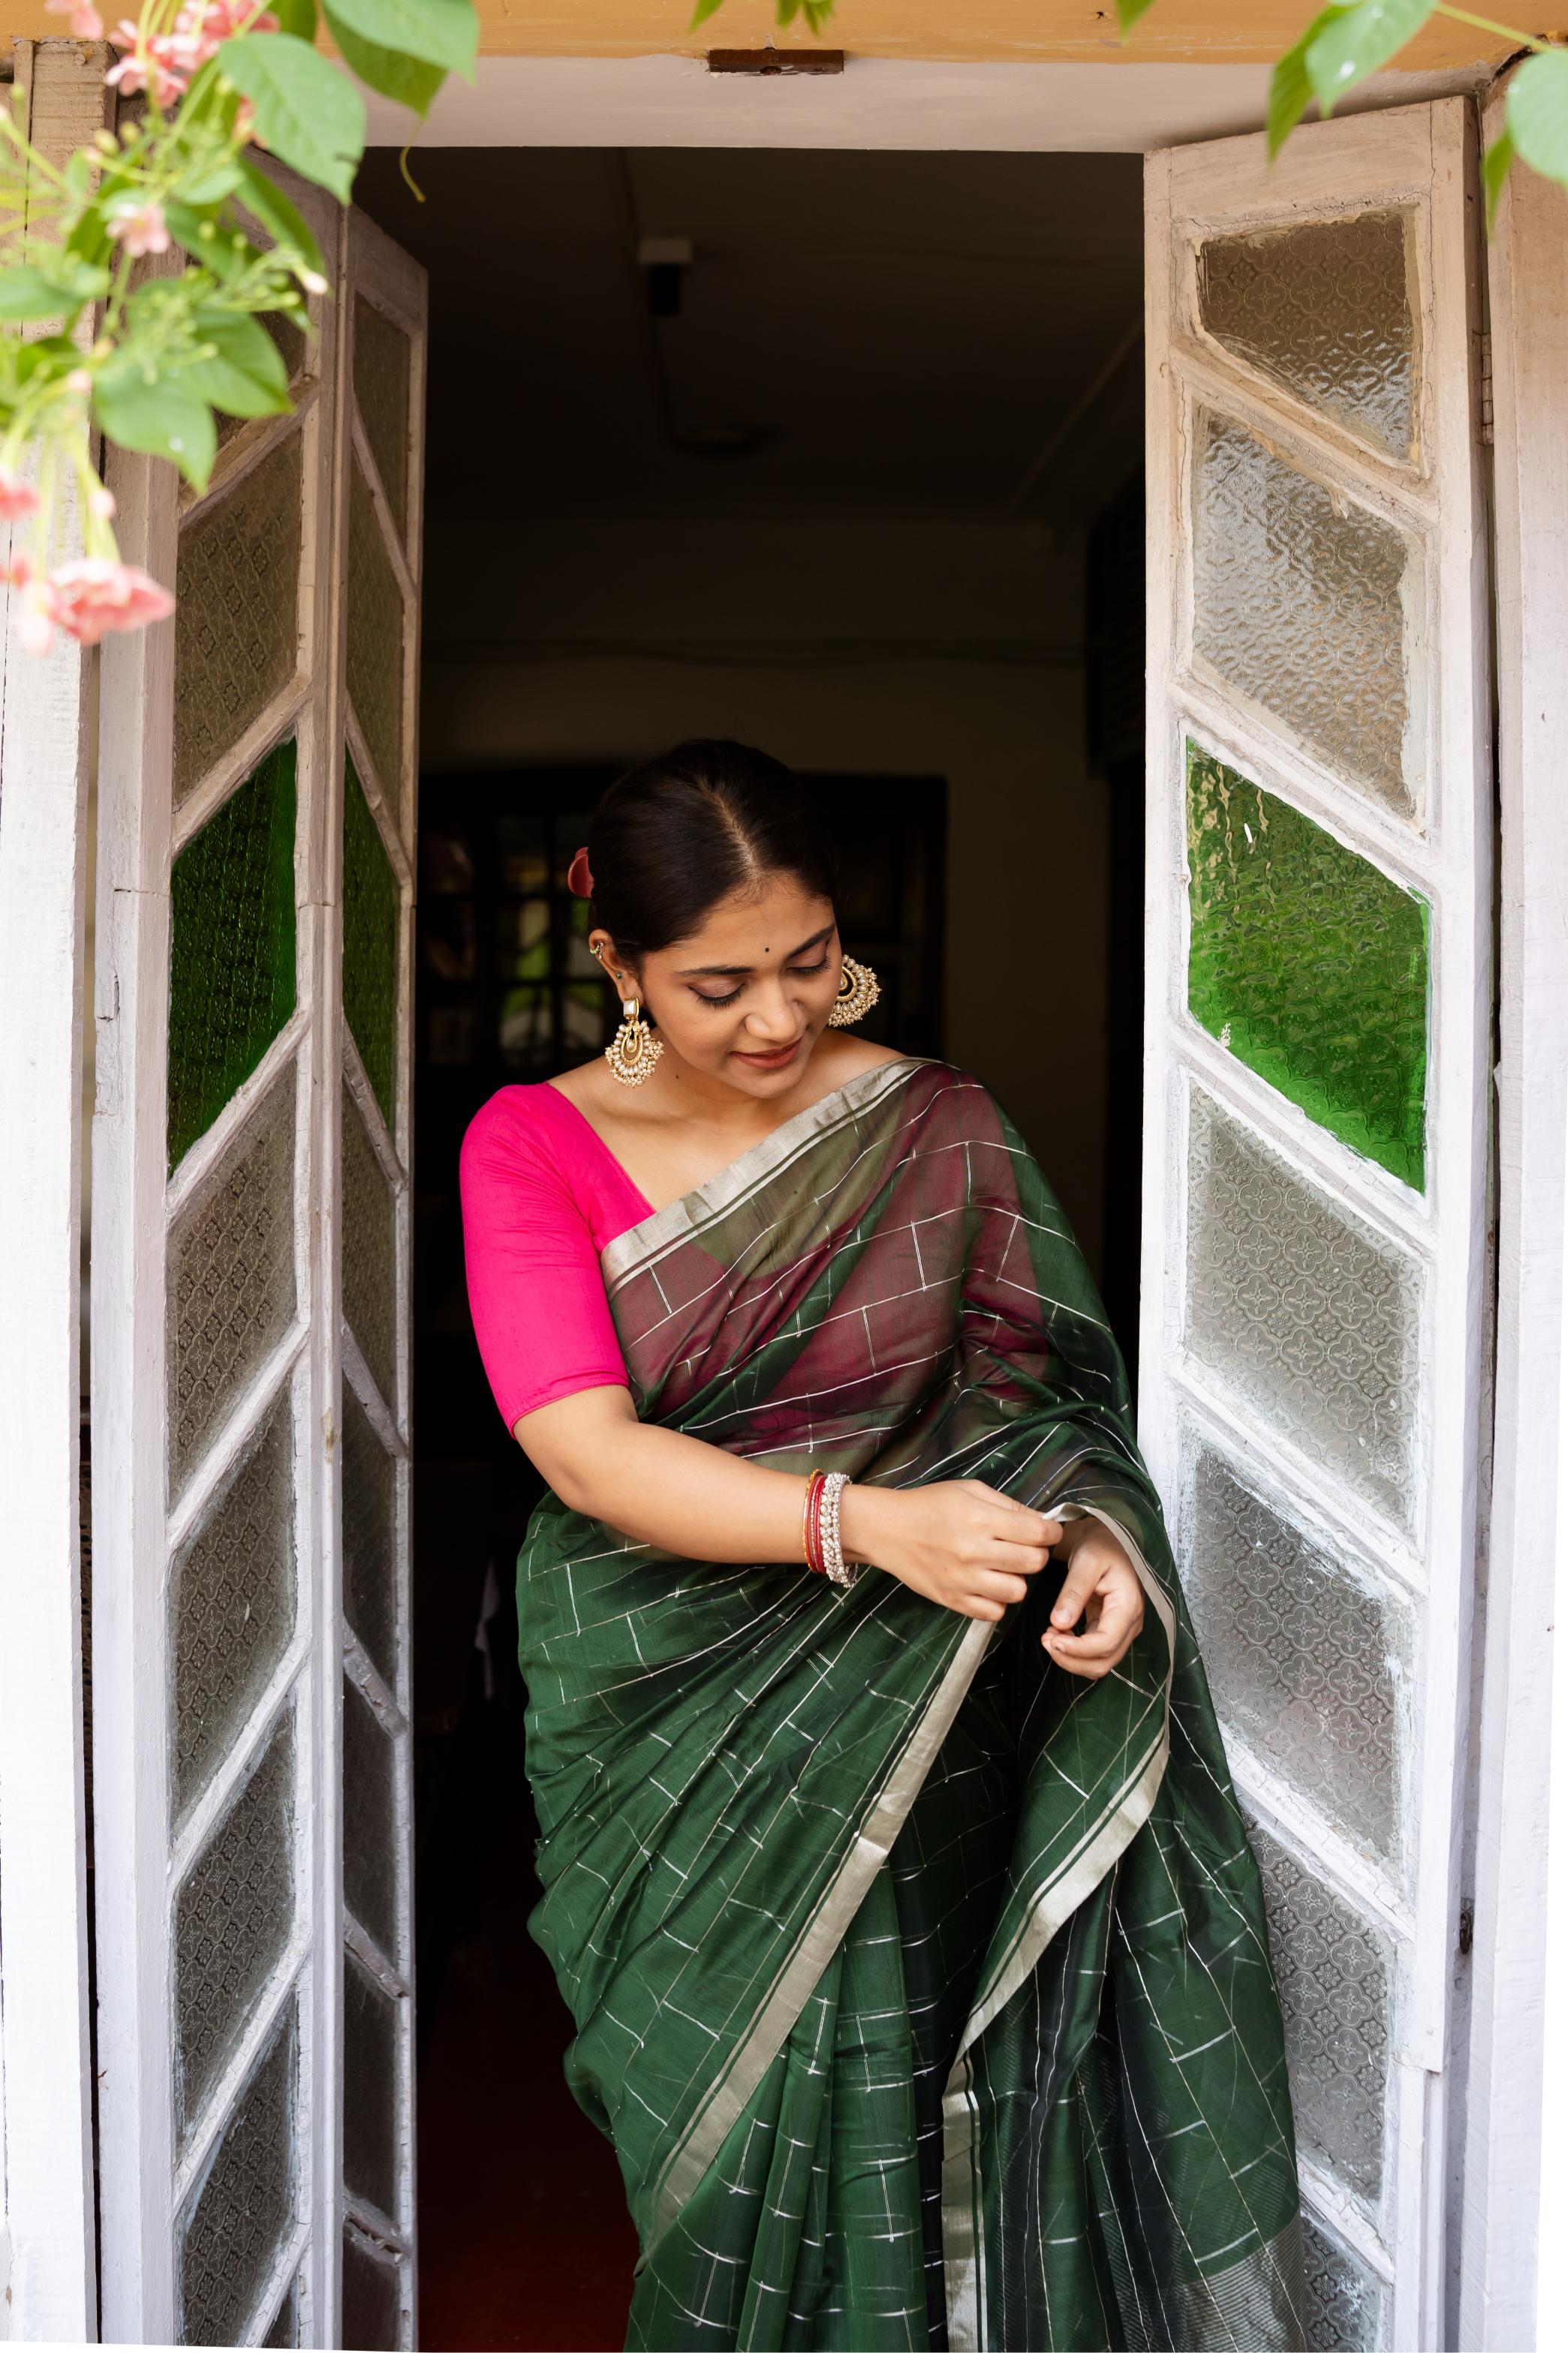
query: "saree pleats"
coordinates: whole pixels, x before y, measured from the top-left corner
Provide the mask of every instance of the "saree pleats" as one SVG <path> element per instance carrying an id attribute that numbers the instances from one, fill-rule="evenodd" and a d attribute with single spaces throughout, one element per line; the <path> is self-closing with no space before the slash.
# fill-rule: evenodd
<path id="1" fill-rule="evenodd" d="M 1132 1440 L 1124 1376 L 1086 1271 L 1042 1177 L 983 1089 L 942 1066 L 895 1063 L 870 1072 L 791 1122 L 719 1178 L 612 1244 L 604 1269 L 640 1414 L 780 1468 L 827 1467 L 897 1485 L 973 1476 L 1037 1506 L 1100 1514 L 1122 1537 L 1145 1585 L 1145 1627 L 1113 1675 L 1089 1684 L 1051 1667 L 1039 1644 L 1058 1579 L 1047 1571 L 998 1629 L 955 1618 L 875 1571 L 842 1592 L 795 1564 L 731 1568 L 671 1559 L 545 1501 L 520 1559 L 520 1613 L 543 1896 L 532 1920 L 576 2021 L 567 2074 L 579 2102 L 614 2140 L 643 2246 L 627 2345 L 882 2353 L 882 2348 L 1291 2348 L 1301 2341 L 1295 2160 L 1281 2036 L 1259 1892 L 1157 1507 Z"/>

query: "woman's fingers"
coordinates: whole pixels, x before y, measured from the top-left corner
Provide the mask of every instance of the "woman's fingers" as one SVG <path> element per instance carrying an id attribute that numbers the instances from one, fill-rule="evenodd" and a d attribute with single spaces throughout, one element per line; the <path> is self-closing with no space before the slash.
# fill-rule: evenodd
<path id="1" fill-rule="evenodd" d="M 1089 1626 L 1082 1635 L 1053 1626 L 1041 1640 L 1049 1655 L 1068 1671 L 1094 1679 L 1106 1674 L 1119 1662 L 1141 1630 L 1143 1619 L 1142 1593 L 1134 1572 L 1121 1559 L 1105 1566 L 1100 1584 L 1088 1602 Z"/>
<path id="2" fill-rule="evenodd" d="M 1078 1623 L 1110 1563 L 1106 1550 L 1091 1539 L 1079 1544 L 1068 1564 L 1060 1592 L 1051 1612 L 1052 1628 L 1067 1632 Z"/>

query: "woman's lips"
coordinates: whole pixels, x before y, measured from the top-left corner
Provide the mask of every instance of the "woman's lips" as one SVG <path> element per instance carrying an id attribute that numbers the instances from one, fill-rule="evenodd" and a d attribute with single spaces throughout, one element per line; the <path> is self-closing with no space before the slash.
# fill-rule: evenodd
<path id="1" fill-rule="evenodd" d="M 795 1059 L 805 1040 L 802 1036 L 787 1047 L 765 1051 L 736 1051 L 733 1058 L 760 1070 L 772 1070 L 783 1067 Z"/>

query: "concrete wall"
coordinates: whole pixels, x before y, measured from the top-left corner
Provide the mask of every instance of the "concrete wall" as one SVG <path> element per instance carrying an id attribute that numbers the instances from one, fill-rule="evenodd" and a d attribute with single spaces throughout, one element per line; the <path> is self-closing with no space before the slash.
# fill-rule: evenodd
<path id="1" fill-rule="evenodd" d="M 430 516 L 422 731 L 424 769 L 643 756 L 688 733 L 730 734 L 755 742 L 802 770 L 945 775 L 951 786 L 946 1007 L 949 1056 L 993 1085 L 1040 1157 L 1097 1269 L 1100 1252 L 1106 944 L 1106 812 L 1103 789 L 1085 774 L 1081 651 L 1081 546 L 1030 526 L 910 523 L 556 523 L 524 533 L 522 554 L 490 555 L 498 534 L 480 511 Z"/>

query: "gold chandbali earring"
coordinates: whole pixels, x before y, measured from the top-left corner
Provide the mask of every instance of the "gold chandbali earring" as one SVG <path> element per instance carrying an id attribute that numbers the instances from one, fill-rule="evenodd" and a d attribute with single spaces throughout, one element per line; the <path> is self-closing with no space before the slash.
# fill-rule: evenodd
<path id="1" fill-rule="evenodd" d="M 841 978 L 836 1002 L 828 1016 L 828 1025 L 839 1028 L 851 1026 L 861 1018 L 879 1001 L 880 988 L 876 975 L 869 967 L 845 955 L 842 960 Z"/>
<path id="2" fill-rule="evenodd" d="M 605 1050 L 605 1057 L 616 1080 L 628 1086 L 640 1085 L 650 1076 L 664 1050 L 663 1044 L 642 1019 L 640 1004 L 634 996 L 622 997 L 623 1021 L 610 1045 Z M 602 952 L 596 947 L 592 951 L 602 963 Z M 624 983 L 625 975 L 616 975 L 616 983 Z"/>

